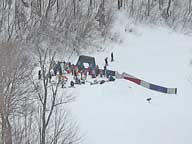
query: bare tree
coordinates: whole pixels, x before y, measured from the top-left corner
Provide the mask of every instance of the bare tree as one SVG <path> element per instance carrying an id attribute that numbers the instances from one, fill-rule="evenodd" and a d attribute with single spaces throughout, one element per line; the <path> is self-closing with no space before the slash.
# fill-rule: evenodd
<path id="1" fill-rule="evenodd" d="M 171 2 L 173 0 L 169 0 L 168 2 L 167 9 L 167 16 L 170 16 L 170 12 Z"/>
<path id="2" fill-rule="evenodd" d="M 118 9 L 120 9 L 123 5 L 123 0 L 118 0 Z"/>
<path id="3" fill-rule="evenodd" d="M 67 125 L 68 124 L 64 123 L 68 117 L 67 118 L 67 114 L 65 118 L 65 114 L 61 114 L 62 109 L 64 109 L 60 107 L 68 103 L 72 102 L 74 100 L 74 96 L 70 95 L 63 94 L 62 92 L 58 93 L 60 84 L 60 78 L 61 74 L 58 78 L 58 80 L 55 84 L 50 81 L 50 72 L 54 65 L 55 58 L 56 54 L 56 51 L 49 48 L 44 48 L 39 46 L 39 39 L 36 45 L 38 64 L 40 67 L 41 75 L 41 80 L 34 79 L 33 82 L 32 80 L 34 86 L 36 97 L 37 95 L 37 106 L 39 110 L 38 120 L 39 124 L 38 126 L 39 132 L 39 143 L 42 144 L 52 143 L 57 144 L 62 139 L 61 136 L 62 136 L 64 132 L 68 133 Z M 77 131 L 71 131 L 74 136 L 72 139 L 69 135 L 65 138 L 69 143 L 73 144 L 78 141 L 77 140 L 78 136 L 76 132 Z M 50 125 L 55 127 L 54 128 L 49 128 Z M 55 131 L 52 135 L 51 131 Z M 70 124 L 71 128 L 72 130 L 72 124 L 71 126 Z M 53 129 L 51 130 L 49 132 L 49 129 Z"/>
<path id="4" fill-rule="evenodd" d="M 159 0 L 159 9 L 161 10 L 163 7 L 163 0 Z"/>
<path id="5" fill-rule="evenodd" d="M 96 17 L 96 19 L 99 23 L 100 28 L 102 28 L 105 24 L 105 8 L 104 1 L 100 3 Z"/>
<path id="6" fill-rule="evenodd" d="M 30 91 L 31 91 L 29 83 L 30 79 L 28 78 L 30 77 L 32 72 L 32 68 L 30 66 L 30 62 L 28 58 L 21 49 L 19 49 L 15 43 L 2 43 L 0 47 L 0 66 L 1 64 L 0 71 L 0 117 L 2 124 L 1 122 L 2 139 L 3 143 L 8 144 L 12 144 L 12 139 L 15 139 L 14 131 L 14 127 L 12 127 L 12 122 L 11 120 L 13 115 L 17 114 L 22 112 L 22 103 L 28 99 L 27 95 L 29 95 Z"/>
<path id="7" fill-rule="evenodd" d="M 89 5 L 92 6 L 93 2 L 93 0 L 90 0 Z"/>
<path id="8" fill-rule="evenodd" d="M 147 16 L 151 15 L 150 14 L 150 0 L 148 0 L 147 11 Z"/>
<path id="9" fill-rule="evenodd" d="M 132 0 L 131 3 L 131 13 L 133 16 L 134 10 L 134 0 Z"/>
<path id="10" fill-rule="evenodd" d="M 73 13 L 75 17 L 76 11 L 76 0 L 73 0 Z"/>

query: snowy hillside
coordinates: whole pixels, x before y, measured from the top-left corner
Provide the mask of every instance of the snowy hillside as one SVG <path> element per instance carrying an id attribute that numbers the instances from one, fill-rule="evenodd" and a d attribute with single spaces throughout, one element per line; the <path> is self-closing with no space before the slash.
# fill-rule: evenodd
<path id="1" fill-rule="evenodd" d="M 189 82 L 192 80 L 192 66 L 190 62 L 192 58 L 192 48 L 191 37 L 183 35 L 161 27 L 149 27 L 142 25 L 132 25 L 124 14 L 122 13 L 116 15 L 116 16 L 112 31 L 113 37 L 116 37 L 116 42 L 108 41 L 104 46 L 107 51 L 94 54 L 96 61 L 103 68 L 105 56 L 110 58 L 110 54 L 113 50 L 115 62 L 109 64 L 109 69 L 127 73 L 149 82 L 167 87 L 175 87 L 179 89 L 177 95 L 164 94 L 149 90 L 126 80 L 116 80 L 115 82 L 105 83 L 102 85 L 94 85 L 92 86 L 88 84 L 79 86 L 74 90 L 77 97 L 76 101 L 71 106 L 73 115 L 77 121 L 78 120 L 85 144 L 192 144 L 191 134 L 192 136 L 192 83 Z M 152 98 L 151 103 L 149 103 L 145 100 L 150 97 Z M 131 27 L 131 32 L 129 32 Z"/>

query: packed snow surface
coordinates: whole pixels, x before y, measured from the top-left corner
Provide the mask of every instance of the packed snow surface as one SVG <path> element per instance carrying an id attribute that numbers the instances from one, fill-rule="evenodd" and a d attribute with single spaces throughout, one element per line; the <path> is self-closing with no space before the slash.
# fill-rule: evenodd
<path id="1" fill-rule="evenodd" d="M 121 13 L 115 14 L 115 19 L 111 33 L 113 41 L 109 41 L 103 44 L 105 51 L 92 54 L 96 59 L 96 63 L 102 68 L 104 64 L 104 59 L 106 56 L 110 60 L 110 54 L 113 50 L 115 62 L 109 63 L 108 69 L 114 70 L 120 72 L 125 72 L 141 79 L 161 86 L 178 88 L 178 93 L 175 95 L 165 94 L 150 90 L 123 79 L 112 82 L 105 83 L 101 85 L 89 85 L 88 83 L 84 85 L 78 86 L 74 89 L 74 94 L 77 98 L 71 105 L 72 112 L 74 117 L 78 122 L 83 138 L 83 143 L 88 144 L 192 144 L 192 70 L 191 62 L 192 56 L 192 37 L 181 34 L 162 27 L 141 25 L 133 25 L 122 11 Z M 150 103 L 145 100 L 150 97 L 152 98 L 151 103 Z"/>

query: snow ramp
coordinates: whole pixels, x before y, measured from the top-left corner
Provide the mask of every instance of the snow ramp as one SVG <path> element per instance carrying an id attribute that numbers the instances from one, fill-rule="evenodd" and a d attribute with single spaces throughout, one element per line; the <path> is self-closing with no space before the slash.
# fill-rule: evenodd
<path id="1" fill-rule="evenodd" d="M 131 75 L 124 72 L 125 73 L 120 74 L 117 72 L 115 72 L 115 77 L 118 79 L 123 79 L 128 80 L 142 86 L 151 90 L 152 90 L 168 94 L 177 94 L 177 88 L 169 88 L 165 87 L 150 83 L 135 77 Z M 110 71 L 109 69 L 110 73 L 112 73 L 111 69 Z"/>

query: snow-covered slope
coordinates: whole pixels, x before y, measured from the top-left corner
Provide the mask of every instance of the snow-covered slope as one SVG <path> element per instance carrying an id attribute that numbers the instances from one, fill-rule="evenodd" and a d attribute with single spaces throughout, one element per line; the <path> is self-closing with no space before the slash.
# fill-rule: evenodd
<path id="1" fill-rule="evenodd" d="M 109 64 L 109 68 L 121 72 L 126 72 L 149 82 L 167 87 L 178 87 L 178 95 L 172 95 L 164 94 L 149 90 L 126 80 L 119 80 L 101 85 L 90 85 L 88 84 L 76 87 L 75 94 L 77 97 L 76 101 L 71 106 L 74 118 L 78 120 L 85 144 L 192 144 L 192 83 L 190 83 L 190 78 L 192 81 L 192 71 L 190 63 L 192 56 L 192 38 L 161 27 L 151 27 L 143 25 L 132 25 L 123 12 L 116 15 L 116 16 L 112 31 L 112 38 L 116 37 L 116 42 L 108 42 L 103 46 L 106 47 L 106 51 L 94 54 L 97 62 L 101 68 L 104 64 L 104 57 L 110 57 L 110 52 L 114 51 L 115 62 Z M 145 100 L 151 96 L 152 100 L 150 104 Z M 131 27 L 132 33 L 128 32 Z"/>

